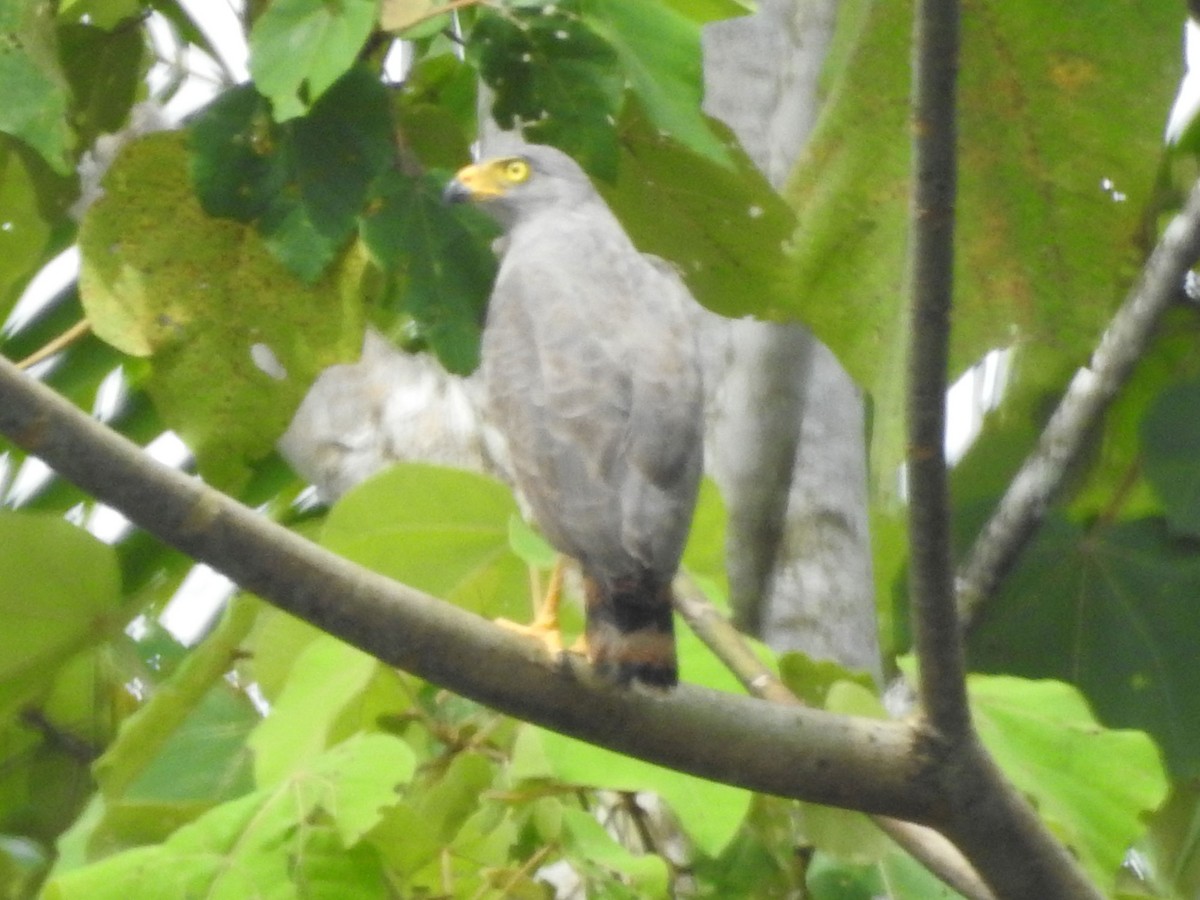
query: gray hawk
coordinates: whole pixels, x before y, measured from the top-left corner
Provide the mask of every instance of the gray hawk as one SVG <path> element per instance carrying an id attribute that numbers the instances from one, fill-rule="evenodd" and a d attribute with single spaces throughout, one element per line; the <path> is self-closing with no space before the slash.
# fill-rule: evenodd
<path id="1" fill-rule="evenodd" d="M 585 591 L 587 656 L 597 671 L 623 685 L 633 681 L 666 688 L 677 682 L 671 587 L 686 542 L 702 470 L 703 399 L 700 367 L 689 308 L 694 302 L 680 278 L 666 265 L 639 252 L 580 167 L 568 155 L 548 146 L 522 145 L 512 153 L 461 169 L 446 189 L 447 201 L 472 200 L 499 220 L 507 235 L 482 337 L 482 365 L 491 416 L 507 440 L 515 480 L 542 531 L 557 550 L 579 561 Z"/>

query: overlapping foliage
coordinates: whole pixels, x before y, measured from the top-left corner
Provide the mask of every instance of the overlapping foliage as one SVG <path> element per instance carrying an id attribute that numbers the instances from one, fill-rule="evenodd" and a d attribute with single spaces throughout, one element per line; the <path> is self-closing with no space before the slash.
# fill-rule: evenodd
<path id="1" fill-rule="evenodd" d="M 671 260 L 713 310 L 806 322 L 833 348 L 871 398 L 880 606 L 902 601 L 903 536 L 891 486 L 899 456 L 909 11 L 897 0 L 843 2 L 823 115 L 783 201 L 754 170 L 726 131 L 700 113 L 702 24 L 747 12 L 737 0 L 586 0 L 460 4 L 454 18 L 432 0 L 273 0 L 248 27 L 252 82 L 227 89 L 176 133 L 137 137 L 118 156 L 81 225 L 72 215 L 80 156 L 127 121 L 149 59 L 142 17 L 154 9 L 194 48 L 208 41 L 174 0 L 25 0 L 0 7 L 0 316 L 53 254 L 78 240 L 83 275 L 42 318 L 0 338 L 4 354 L 18 359 L 86 313 L 93 330 L 44 377 L 89 409 L 107 372 L 122 367 L 129 397 L 112 424 L 143 444 L 167 426 L 188 440 L 202 476 L 355 560 L 485 614 L 522 618 L 529 573 L 547 562 L 501 485 L 424 466 L 397 470 L 351 494 L 319 520 L 297 518 L 288 503 L 300 488 L 270 449 L 317 371 L 356 354 L 367 322 L 469 372 L 493 267 L 486 220 L 437 203 L 438 187 L 476 137 L 477 83 L 488 86 L 496 119 L 576 154 L 642 248 Z M 513 722 L 391 669 L 245 596 L 195 649 L 183 649 L 153 621 L 189 562 L 137 535 L 107 548 L 61 518 L 89 510 L 80 492 L 57 483 L 0 515 L 0 604 L 8 618 L 0 666 L 0 895 L 24 896 L 48 879 L 47 897 L 246 896 L 265 885 L 285 896 L 488 895 L 545 896 L 541 868 L 563 860 L 597 897 L 766 894 L 806 889 L 813 898 L 953 896 L 855 814 L 806 807 L 690 779 Z M 1195 604 L 1195 442 L 1180 424 L 1197 420 L 1195 316 L 1176 315 L 1097 435 L 1097 447 L 1042 536 L 971 636 L 973 665 L 1005 676 L 973 680 L 975 707 L 991 749 L 1107 891 L 1117 891 L 1119 861 L 1134 841 L 1152 866 L 1130 896 L 1192 897 L 1200 883 L 1195 790 L 1200 698 L 1189 656 L 1200 625 Z M 955 479 L 964 547 L 1132 278 L 1172 193 L 1158 138 L 1176 78 L 1178 11 L 1168 5 L 1094 2 L 1068 12 L 1029 2 L 972 4 L 963 82 L 963 189 L 955 368 L 996 347 L 1015 348 L 1009 393 Z M 789 684 L 813 703 L 846 713 L 879 714 L 873 692 L 850 674 L 791 655 L 778 663 Z M 690 571 L 721 598 L 721 504 L 707 491 L 687 555 Z M 684 679 L 734 691 L 738 686 L 692 635 L 680 639 Z M 383 57 L 395 38 L 409 40 L 414 65 L 399 86 L 380 79 Z M 637 791 L 663 798 L 682 844 L 656 838 Z M 1119 729 L 1142 728 L 1165 754 L 1176 789 L 1145 838 L 1140 823 L 1163 800 L 1164 778 L 1148 737 Z M 9 477 L 23 459 L 6 446 Z M 1121 790 L 1086 791 L 1119 778 Z"/>

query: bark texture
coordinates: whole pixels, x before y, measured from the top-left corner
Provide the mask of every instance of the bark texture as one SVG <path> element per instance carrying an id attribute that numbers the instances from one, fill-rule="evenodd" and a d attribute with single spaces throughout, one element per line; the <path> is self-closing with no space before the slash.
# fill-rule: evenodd
<path id="1" fill-rule="evenodd" d="M 731 513 L 727 563 L 739 625 L 763 637 L 776 650 L 797 650 L 881 675 L 868 528 L 866 450 L 862 394 L 831 353 L 801 326 L 707 318 L 705 324 L 706 376 L 709 386 L 709 466 Z M 783 185 L 811 130 L 819 109 L 818 78 L 832 33 L 836 3 L 829 1 L 761 0 L 754 15 L 710 24 L 704 34 L 706 111 L 731 127 L 752 159 L 777 188 Z"/>

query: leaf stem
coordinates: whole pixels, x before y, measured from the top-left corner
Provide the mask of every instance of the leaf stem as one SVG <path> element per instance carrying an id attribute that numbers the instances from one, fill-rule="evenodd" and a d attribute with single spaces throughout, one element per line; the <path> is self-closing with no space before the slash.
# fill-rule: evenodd
<path id="1" fill-rule="evenodd" d="M 28 356 L 16 363 L 17 368 L 25 370 L 46 359 L 66 349 L 92 332 L 90 320 L 83 319 L 65 331 Z"/>

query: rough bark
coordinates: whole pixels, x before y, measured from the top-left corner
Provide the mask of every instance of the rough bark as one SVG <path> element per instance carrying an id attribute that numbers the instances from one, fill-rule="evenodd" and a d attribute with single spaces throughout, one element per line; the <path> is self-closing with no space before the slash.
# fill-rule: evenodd
<path id="1" fill-rule="evenodd" d="M 801 650 L 816 658 L 828 658 L 879 676 L 880 667 L 868 529 L 866 457 L 862 395 L 831 353 L 801 326 L 746 321 L 730 322 L 712 317 L 705 323 L 706 374 L 709 384 L 709 467 L 730 509 L 728 560 L 734 607 L 741 626 L 761 636 L 776 650 Z M 831 0 L 809 3 L 763 0 L 754 15 L 710 24 L 704 34 L 706 111 L 730 125 L 751 158 L 777 188 L 786 181 L 820 108 L 817 81 L 831 35 L 836 6 Z"/>

